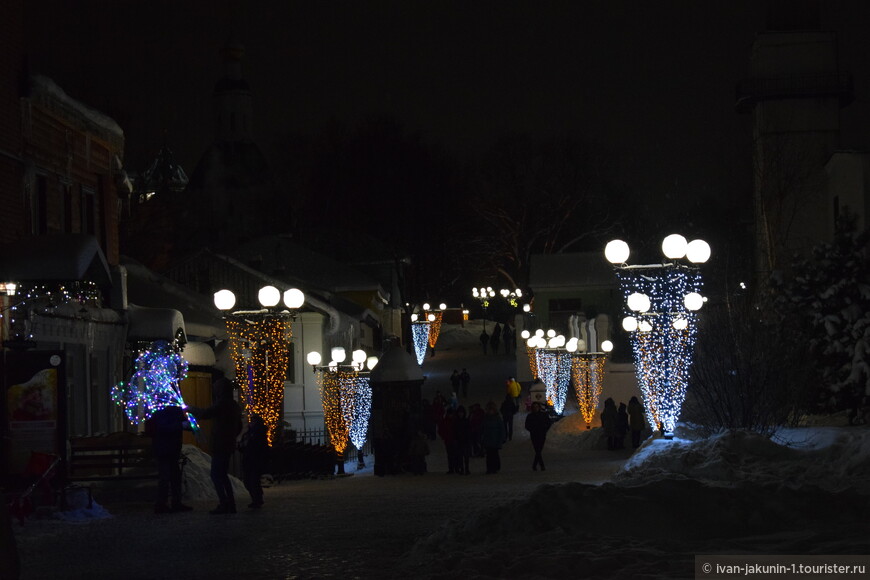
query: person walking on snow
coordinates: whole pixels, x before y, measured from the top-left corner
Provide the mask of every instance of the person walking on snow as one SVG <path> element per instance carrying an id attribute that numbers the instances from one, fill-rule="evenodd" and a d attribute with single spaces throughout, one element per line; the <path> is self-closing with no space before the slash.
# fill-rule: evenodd
<path id="1" fill-rule="evenodd" d="M 643 407 L 636 396 L 632 396 L 628 404 L 629 428 L 630 426 L 632 447 L 636 449 L 640 444 L 640 436 L 646 425 L 645 417 Z"/>
<path id="2" fill-rule="evenodd" d="M 545 442 L 547 432 L 552 424 L 549 417 L 538 402 L 533 402 L 531 411 L 527 416 L 525 422 L 525 429 L 529 431 L 531 440 L 535 454 L 533 462 L 532 469 L 536 471 L 539 464 L 542 471 L 546 469 L 542 458 L 542 452 Z"/>
<path id="3" fill-rule="evenodd" d="M 465 367 L 463 369 L 459 376 L 462 394 L 462 398 L 467 398 L 468 392 L 468 387 L 470 380 L 470 375 Z"/>
<path id="4" fill-rule="evenodd" d="M 493 401 L 489 401 L 486 405 L 486 409 L 482 427 L 482 444 L 486 451 L 486 474 L 497 474 L 501 466 L 499 451 L 504 441 L 505 435 L 504 423 Z"/>
<path id="5" fill-rule="evenodd" d="M 506 437 L 506 441 L 512 441 L 514 416 L 517 410 L 514 400 L 509 394 L 506 394 L 505 398 L 501 405 L 500 409 L 505 428 Z"/>

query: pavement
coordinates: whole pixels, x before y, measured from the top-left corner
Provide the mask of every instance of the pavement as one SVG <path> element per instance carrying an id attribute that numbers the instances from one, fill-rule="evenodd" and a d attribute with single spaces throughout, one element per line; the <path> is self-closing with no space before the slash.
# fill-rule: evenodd
<path id="1" fill-rule="evenodd" d="M 155 515 L 152 511 L 153 488 L 116 486 L 96 489 L 94 497 L 113 517 L 76 523 L 45 519 L 30 520 L 15 530 L 23 565 L 22 580 L 60 579 L 257 578 L 307 579 L 312 578 L 376 578 L 421 577 L 420 570 L 409 572 L 407 554 L 415 542 L 452 520 L 464 518 L 478 510 L 500 505 L 509 510 L 511 502 L 527 497 L 538 485 L 570 482 L 602 483 L 621 467 L 631 451 L 608 452 L 544 447 L 545 472 L 531 470 L 533 451 L 523 426 L 524 411 L 515 417 L 514 439 L 502 448 L 502 469 L 497 475 L 484 475 L 484 458 L 471 458 L 471 476 L 446 474 L 446 455 L 441 440 L 431 441 L 427 475 L 373 476 L 370 465 L 356 474 L 331 479 L 284 481 L 265 490 L 265 506 L 260 510 L 246 509 L 247 497 L 237 498 L 241 508 L 237 514 L 216 516 L 207 514 L 213 502 L 193 502 L 193 512 Z M 440 349 L 424 362 L 423 396 L 430 399 L 437 389 L 449 395 L 451 370 L 467 368 L 472 378 L 467 403 L 503 400 L 505 378 L 515 375 L 516 361 L 505 355 L 483 355 L 478 344 L 459 344 Z"/>

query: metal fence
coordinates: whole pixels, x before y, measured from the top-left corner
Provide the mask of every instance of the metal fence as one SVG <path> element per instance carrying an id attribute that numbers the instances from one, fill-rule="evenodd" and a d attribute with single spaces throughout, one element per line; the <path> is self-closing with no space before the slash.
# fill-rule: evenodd
<path id="1" fill-rule="evenodd" d="M 330 446 L 329 435 L 324 427 L 319 429 L 291 430 L 295 435 L 295 441 L 299 443 Z M 359 451 L 350 442 L 345 450 L 345 461 L 350 461 L 357 458 Z M 362 452 L 364 457 L 369 457 L 372 453 L 371 442 L 368 438 L 363 446 Z M 294 435 L 290 435 L 288 439 L 293 440 Z"/>

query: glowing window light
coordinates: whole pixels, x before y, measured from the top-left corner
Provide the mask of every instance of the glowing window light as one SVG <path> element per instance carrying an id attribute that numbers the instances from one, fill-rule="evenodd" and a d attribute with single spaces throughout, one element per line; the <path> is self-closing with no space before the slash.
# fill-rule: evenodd
<path id="1" fill-rule="evenodd" d="M 582 355 L 572 357 L 571 368 L 579 410 L 589 430 L 596 413 L 598 404 L 603 388 L 603 383 L 605 360 L 605 356 Z"/>
<path id="2" fill-rule="evenodd" d="M 137 424 L 151 417 L 153 413 L 167 406 L 177 406 L 186 410 L 187 406 L 181 393 L 180 382 L 186 378 L 189 364 L 180 354 L 180 347 L 176 341 L 172 347 L 165 341 L 155 341 L 150 349 L 146 349 L 138 355 L 134 363 L 134 371 L 129 381 L 119 383 L 111 388 L 111 399 L 124 409 L 125 414 L 132 424 Z M 198 429 L 197 421 L 187 412 L 188 419 L 194 431 Z"/>
<path id="3" fill-rule="evenodd" d="M 418 365 L 422 366 L 424 361 L 429 341 L 429 334 L 430 322 L 418 321 L 411 324 L 412 334 L 412 338 Z"/>
<path id="4" fill-rule="evenodd" d="M 272 445 L 279 421 L 283 419 L 283 404 L 284 386 L 289 358 L 288 353 L 289 342 L 292 337 L 290 321 L 286 318 L 277 316 L 268 316 L 254 319 L 230 318 L 226 321 L 232 358 L 235 364 L 236 378 L 240 385 L 242 397 L 246 412 L 249 416 L 255 414 L 262 418 L 267 428 L 267 444 Z"/>

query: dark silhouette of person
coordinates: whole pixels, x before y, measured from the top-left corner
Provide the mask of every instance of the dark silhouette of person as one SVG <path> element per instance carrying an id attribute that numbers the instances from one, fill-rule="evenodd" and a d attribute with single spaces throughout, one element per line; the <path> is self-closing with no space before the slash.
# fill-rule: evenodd
<path id="1" fill-rule="evenodd" d="M 475 403 L 470 406 L 469 418 L 471 434 L 472 455 L 476 457 L 482 457 L 484 453 L 481 439 L 482 437 L 483 421 L 485 414 L 480 404 Z"/>
<path id="2" fill-rule="evenodd" d="M 146 423 L 146 432 L 152 437 L 152 450 L 157 464 L 158 472 L 157 498 L 154 508 L 154 513 L 165 513 L 189 511 L 193 509 L 181 502 L 182 490 L 182 477 L 180 463 L 183 431 L 187 420 L 186 414 L 180 406 L 170 405 L 162 408 L 153 413 Z"/>
<path id="3" fill-rule="evenodd" d="M 508 441 L 512 440 L 513 430 L 514 416 L 517 410 L 517 408 L 513 397 L 508 394 L 506 394 L 505 398 L 501 405 L 500 409 L 504 424 L 505 427 L 506 439 Z"/>
<path id="4" fill-rule="evenodd" d="M 511 326 L 507 323 L 504 324 L 502 335 L 502 340 L 504 347 L 505 355 L 512 355 L 512 348 L 516 348 L 515 347 L 512 340 L 514 333 Z"/>
<path id="5" fill-rule="evenodd" d="M 631 432 L 631 439 L 633 448 L 638 448 L 640 444 L 640 436 L 646 425 L 645 415 L 643 407 L 636 396 L 632 396 L 628 404 L 627 410 L 629 419 L 629 425 Z"/>
<path id="6" fill-rule="evenodd" d="M 614 402 L 612 398 L 607 398 L 604 403 L 604 407 L 601 414 L 601 420 L 602 428 L 607 439 L 607 449 L 612 450 L 616 449 L 617 417 L 617 410 Z"/>
<path id="7" fill-rule="evenodd" d="M 536 471 L 539 464 L 542 471 L 546 469 L 542 457 L 542 452 L 545 442 L 547 432 L 551 426 L 551 422 L 549 417 L 538 402 L 532 403 L 531 412 L 526 416 L 525 425 L 525 429 L 530 433 L 530 437 L 535 454 L 533 461 L 532 469 Z"/>
<path id="8" fill-rule="evenodd" d="M 483 419 L 481 440 L 486 454 L 486 474 L 496 474 L 500 470 L 501 464 L 499 451 L 503 444 L 505 436 L 505 430 L 503 421 L 494 402 L 489 400 L 486 405 L 484 418 Z"/>
<path id="9" fill-rule="evenodd" d="M 486 355 L 489 342 L 489 336 L 484 328 L 480 335 L 479 339 L 482 346 L 483 354 Z"/>
<path id="10" fill-rule="evenodd" d="M 206 410 L 198 410 L 194 414 L 198 419 L 213 420 L 211 439 L 212 458 L 210 475 L 219 500 L 219 505 L 208 513 L 215 515 L 236 513 L 236 506 L 232 484 L 229 478 L 229 467 L 232 456 L 236 448 L 236 440 L 242 429 L 241 410 L 238 404 L 233 398 L 233 384 L 221 374 L 212 384 L 213 405 Z"/>
<path id="11" fill-rule="evenodd" d="M 617 412 L 616 433 L 616 439 L 615 444 L 617 449 L 622 449 L 626 446 L 624 440 L 629 428 L 629 418 L 626 405 L 622 401 L 619 405 Z"/>
<path id="12" fill-rule="evenodd" d="M 467 398 L 468 390 L 468 386 L 470 382 L 470 375 L 465 367 L 463 369 L 459 376 L 462 394 L 462 398 Z"/>
<path id="13" fill-rule="evenodd" d="M 416 435 L 411 440 L 408 447 L 408 467 L 410 472 L 416 475 L 424 475 L 427 471 L 426 457 L 430 452 L 427 434 L 422 431 L 417 431 Z"/>
<path id="14" fill-rule="evenodd" d="M 251 497 L 251 502 L 248 507 L 254 509 L 260 508 L 264 503 L 264 495 L 261 480 L 263 474 L 266 470 L 268 463 L 268 456 L 269 448 L 267 436 L 267 429 L 263 420 L 259 415 L 253 415 L 249 422 L 247 430 L 243 433 L 239 446 L 242 458 L 243 482 Z"/>
<path id="15" fill-rule="evenodd" d="M 452 407 L 448 407 L 444 416 L 439 423 L 438 432 L 444 443 L 447 456 L 448 469 L 447 474 L 452 474 L 457 472 L 457 450 L 455 428 L 455 411 Z"/>
<path id="16" fill-rule="evenodd" d="M 499 354 L 499 347 L 501 336 L 501 328 L 497 322 L 491 334 L 490 339 L 491 352 L 495 355 Z"/>
<path id="17" fill-rule="evenodd" d="M 456 440 L 456 472 L 460 474 L 469 475 L 469 460 L 471 449 L 471 433 L 470 422 L 467 416 L 465 406 L 458 406 L 454 419 L 454 433 Z"/>
<path id="18" fill-rule="evenodd" d="M 453 393 L 460 394 L 460 387 L 461 383 L 460 376 L 458 370 L 454 369 L 450 377 L 450 381 Z"/>

